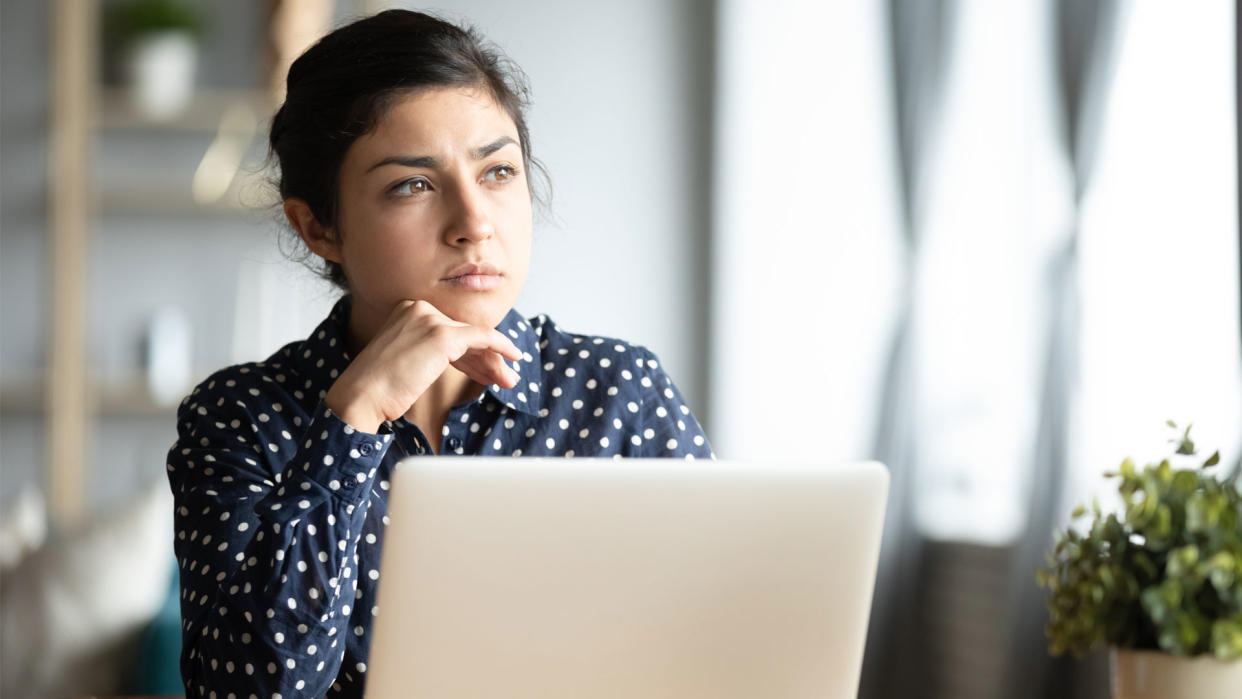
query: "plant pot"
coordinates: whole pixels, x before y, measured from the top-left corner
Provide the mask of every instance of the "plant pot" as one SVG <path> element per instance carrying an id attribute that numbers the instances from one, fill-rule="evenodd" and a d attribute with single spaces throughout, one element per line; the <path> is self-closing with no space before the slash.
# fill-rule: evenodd
<path id="1" fill-rule="evenodd" d="M 198 52 L 197 42 L 190 33 L 179 31 L 164 31 L 150 34 L 134 39 L 128 50 L 126 65 L 126 74 L 135 111 L 143 118 L 156 121 L 170 120 L 183 112 L 188 105 L 193 92 Z"/>
<path id="2" fill-rule="evenodd" d="M 1210 656 L 1181 657 L 1162 652 L 1113 649 L 1110 654 L 1111 685 L 1113 699 L 1219 699 L 1225 697 L 1242 697 L 1242 660 L 1222 661 Z"/>

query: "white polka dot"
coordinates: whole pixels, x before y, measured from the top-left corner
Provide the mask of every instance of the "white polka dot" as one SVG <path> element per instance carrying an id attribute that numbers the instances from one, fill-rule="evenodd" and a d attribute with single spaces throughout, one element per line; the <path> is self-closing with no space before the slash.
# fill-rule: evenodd
<path id="1" fill-rule="evenodd" d="M 666 449 L 671 451 L 677 449 L 678 444 L 676 439 L 670 438 L 666 443 Z"/>
<path id="2" fill-rule="evenodd" d="M 599 366 L 604 367 L 602 368 L 607 368 L 611 366 L 611 360 L 607 358 L 601 358 L 599 361 Z"/>
<path id="3" fill-rule="evenodd" d="M 378 571 L 372 568 L 368 573 L 368 577 L 373 581 L 378 579 L 379 575 Z"/>
<path id="4" fill-rule="evenodd" d="M 638 446 L 642 444 L 642 439 L 637 435 L 632 435 L 630 440 L 633 445 Z"/>
<path id="5" fill-rule="evenodd" d="M 548 449 L 553 449 L 555 445 L 555 440 L 551 437 L 547 438 L 545 443 Z"/>
<path id="6" fill-rule="evenodd" d="M 599 441 L 601 447 L 607 448 L 610 442 L 608 437 L 604 435 Z"/>
<path id="7" fill-rule="evenodd" d="M 627 409 L 632 413 L 638 413 L 638 405 L 632 401 L 627 403 Z"/>
<path id="8" fill-rule="evenodd" d="M 702 435 L 694 435 L 693 441 L 696 446 L 702 446 L 704 443 L 704 439 Z"/>

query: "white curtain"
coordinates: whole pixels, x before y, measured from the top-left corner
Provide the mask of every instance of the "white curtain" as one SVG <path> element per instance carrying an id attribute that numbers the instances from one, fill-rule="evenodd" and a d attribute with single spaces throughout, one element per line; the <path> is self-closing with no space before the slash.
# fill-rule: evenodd
<path id="1" fill-rule="evenodd" d="M 1115 467 L 1123 457 L 1156 458 L 1168 453 L 1166 419 L 1195 424 L 1194 436 L 1203 449 L 1220 449 L 1225 464 L 1236 463 L 1242 446 L 1242 351 L 1239 347 L 1239 292 L 1234 60 L 1234 3 L 1223 0 L 1189 3 L 1127 2 L 1113 80 L 1107 97 L 1094 185 L 1084 196 L 1082 224 L 1082 361 L 1079 400 L 1081 415 L 1071 461 L 1078 466 L 1068 484 L 1068 500 L 1079 500 L 1100 489 L 1099 473 Z"/>
<path id="2" fill-rule="evenodd" d="M 871 2 L 822 2 L 818 0 L 722 0 L 719 10 L 713 213 L 711 404 L 713 446 L 721 457 L 746 458 L 814 453 L 849 459 L 869 456 L 883 373 L 883 346 L 890 333 L 900 285 L 899 203 L 882 6 Z"/>
<path id="3" fill-rule="evenodd" d="M 1004 543 L 1021 532 L 1036 436 L 1048 313 L 1048 269 L 1075 225 L 1073 167 L 1058 146 L 1050 3 L 959 2 L 941 117 L 923 166 L 924 193 L 915 208 L 922 230 L 917 258 L 905 266 L 884 4 L 865 0 L 825 3 L 808 0 L 721 0 L 714 183 L 712 411 L 718 453 L 735 458 L 806 454 L 855 459 L 871 455 L 886 347 L 903 290 L 912 290 L 917 460 L 917 522 L 930 537 Z M 1200 441 L 1236 461 L 1242 436 L 1242 365 L 1239 338 L 1232 65 L 1233 4 L 1217 0 L 1185 6 L 1124 2 L 1114 78 L 1106 95 L 1096 175 L 1081 200 L 1081 363 L 1073 380 L 1069 497 L 1098 491 L 1097 475 L 1128 454 L 1159 453 L 1165 418 L 1196 422 Z"/>

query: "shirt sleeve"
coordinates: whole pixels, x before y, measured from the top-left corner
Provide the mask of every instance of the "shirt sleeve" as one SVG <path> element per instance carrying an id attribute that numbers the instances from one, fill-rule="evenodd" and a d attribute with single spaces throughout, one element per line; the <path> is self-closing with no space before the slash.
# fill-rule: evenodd
<path id="1" fill-rule="evenodd" d="M 371 496 L 370 484 L 393 436 L 354 430 L 321 404 L 310 417 L 282 420 L 281 404 L 262 399 L 258 388 L 218 395 L 199 387 L 178 410 L 178 440 L 169 452 L 167 470 L 175 500 L 175 549 L 180 568 L 183 643 L 181 669 L 188 696 L 303 696 L 323 696 L 334 682 L 343 659 L 351 605 L 357 585 L 356 548 Z"/>
<path id="2" fill-rule="evenodd" d="M 641 388 L 642 444 L 636 456 L 671 458 L 715 458 L 705 434 L 680 392 L 655 355 L 643 349 L 642 370 L 639 380 Z"/>

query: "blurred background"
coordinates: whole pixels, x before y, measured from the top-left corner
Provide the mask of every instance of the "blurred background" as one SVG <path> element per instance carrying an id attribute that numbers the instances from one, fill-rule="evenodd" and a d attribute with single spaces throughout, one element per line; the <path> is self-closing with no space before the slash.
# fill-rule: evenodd
<path id="1" fill-rule="evenodd" d="M 1238 164 L 1238 1 L 1167 3 L 1114 0 L 640 0 L 605 2 L 462 0 L 421 8 L 476 25 L 530 75 L 532 149 L 552 174 L 552 205 L 537 215 L 531 278 L 517 309 L 549 315 L 571 331 L 613 335 L 652 347 L 678 382 L 723 458 L 818 455 L 884 460 L 894 475 L 861 697 L 1103 697 L 1107 691 L 1103 656 L 1054 661 L 1045 654 L 1043 597 L 1032 574 L 1072 506 L 1106 489 L 1099 476 L 1128 456 L 1154 460 L 1168 451 L 1166 418 L 1193 424 L 1196 442 L 1235 469 L 1242 454 L 1242 333 Z M 179 398 L 214 368 L 261 358 L 312 330 L 336 299 L 333 290 L 295 262 L 264 167 L 266 123 L 279 102 L 283 67 L 316 36 L 354 17 L 401 3 L 357 0 L 217 0 L 207 3 L 128 2 L 5 0 L 0 9 L 0 695 L 179 693 L 171 502 L 163 467 Z"/>

